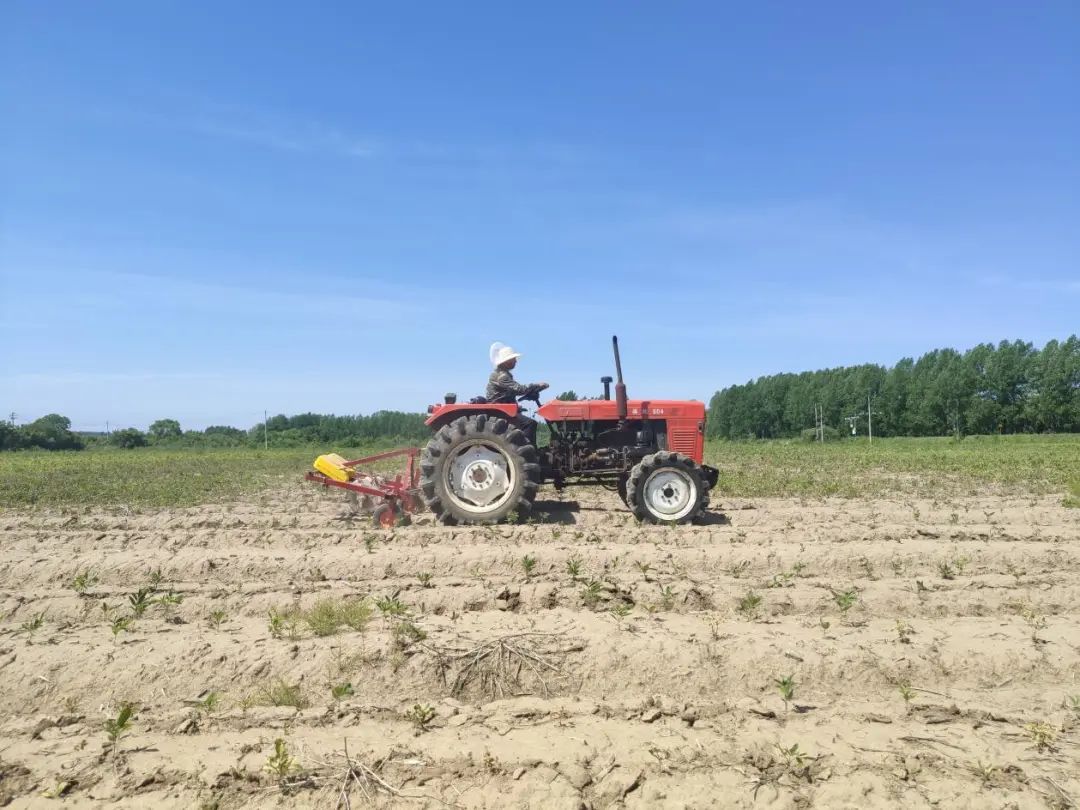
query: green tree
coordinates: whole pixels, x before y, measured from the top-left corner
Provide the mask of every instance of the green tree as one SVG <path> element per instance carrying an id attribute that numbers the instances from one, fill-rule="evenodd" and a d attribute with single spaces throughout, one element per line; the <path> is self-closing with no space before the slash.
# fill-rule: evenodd
<path id="1" fill-rule="evenodd" d="M 556 397 L 557 400 L 568 401 L 575 401 L 579 400 L 579 396 L 573 390 L 569 390 L 561 393 Z"/>
<path id="2" fill-rule="evenodd" d="M 172 419 L 160 419 L 150 424 L 148 432 L 151 437 L 156 440 L 165 440 L 179 438 L 182 434 L 180 423 L 176 420 Z"/>
<path id="3" fill-rule="evenodd" d="M 134 428 L 126 428 L 118 430 L 112 432 L 109 440 L 112 445 L 122 448 L 129 449 L 147 445 L 147 438 L 142 432 Z"/>

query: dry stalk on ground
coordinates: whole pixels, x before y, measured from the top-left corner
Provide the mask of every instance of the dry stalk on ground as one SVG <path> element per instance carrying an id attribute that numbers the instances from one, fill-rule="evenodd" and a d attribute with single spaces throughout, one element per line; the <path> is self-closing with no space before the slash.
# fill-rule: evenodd
<path id="1" fill-rule="evenodd" d="M 439 647 L 432 645 L 423 645 L 425 649 L 435 657 L 437 670 L 444 684 L 448 685 L 452 696 L 457 697 L 472 689 L 491 699 L 500 699 L 538 692 L 545 697 L 551 696 L 554 682 L 564 684 L 569 677 L 561 659 L 567 654 L 583 649 L 584 645 L 578 642 L 565 643 L 565 637 L 559 633 L 526 632 L 505 635 L 466 647 L 462 645 Z"/>

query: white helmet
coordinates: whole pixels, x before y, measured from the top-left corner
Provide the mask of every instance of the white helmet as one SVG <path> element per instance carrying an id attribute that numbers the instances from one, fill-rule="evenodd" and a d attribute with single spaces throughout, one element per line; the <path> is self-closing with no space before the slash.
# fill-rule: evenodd
<path id="1" fill-rule="evenodd" d="M 496 342 L 491 345 L 489 352 L 489 356 L 493 367 L 497 367 L 510 360 L 518 358 L 522 355 L 514 350 L 510 347 L 500 342 Z"/>

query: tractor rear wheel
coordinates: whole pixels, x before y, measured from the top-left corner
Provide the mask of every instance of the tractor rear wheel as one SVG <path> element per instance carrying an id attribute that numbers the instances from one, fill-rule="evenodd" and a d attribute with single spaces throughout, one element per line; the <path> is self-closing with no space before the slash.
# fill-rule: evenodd
<path id="1" fill-rule="evenodd" d="M 481 414 L 456 419 L 439 429 L 427 444 L 421 456 L 421 489 L 426 504 L 440 522 L 447 524 L 464 523 L 471 524 L 500 522 L 515 514 L 521 519 L 530 515 L 541 477 L 537 451 L 524 434 L 505 419 Z"/>
<path id="2" fill-rule="evenodd" d="M 627 484 L 627 502 L 636 517 L 640 520 L 653 523 L 688 523 L 700 515 L 708 505 L 708 488 L 697 465 L 685 455 L 667 451 L 660 451 L 644 457 L 631 471 Z"/>

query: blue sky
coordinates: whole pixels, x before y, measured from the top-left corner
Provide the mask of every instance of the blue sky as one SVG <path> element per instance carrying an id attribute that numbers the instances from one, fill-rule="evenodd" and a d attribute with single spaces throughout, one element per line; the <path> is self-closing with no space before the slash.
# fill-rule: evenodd
<path id="1" fill-rule="evenodd" d="M 620 334 L 630 395 L 708 398 L 717 388 L 764 374 L 863 362 L 887 363 L 934 348 L 1019 337 L 1040 344 L 1080 329 L 1080 61 L 1078 4 L 808 4 L 424 3 L 45 3 L 15 0 L 0 9 L 0 409 L 27 419 L 58 411 L 86 430 L 177 417 L 186 427 L 260 422 L 263 412 L 421 410 L 445 392 L 479 393 L 488 373 L 487 346 L 499 339 L 524 352 L 518 377 L 591 393 L 611 369 L 609 335 Z"/>

